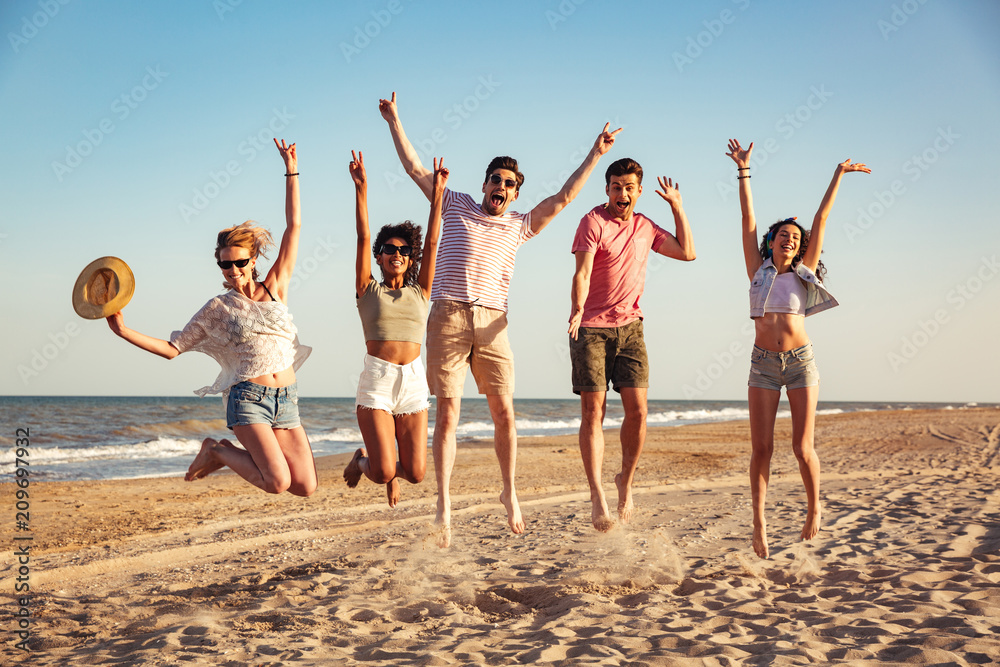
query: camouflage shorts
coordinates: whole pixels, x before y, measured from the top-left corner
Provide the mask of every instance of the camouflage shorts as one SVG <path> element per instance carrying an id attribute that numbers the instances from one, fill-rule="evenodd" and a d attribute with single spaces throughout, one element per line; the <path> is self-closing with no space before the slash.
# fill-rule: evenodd
<path id="1" fill-rule="evenodd" d="M 649 367 L 641 320 L 636 320 L 628 324 L 615 328 L 581 327 L 576 340 L 570 339 L 573 391 L 577 394 L 584 392 L 606 392 L 610 381 L 615 391 L 620 393 L 622 388 L 645 388 L 649 386 Z"/>

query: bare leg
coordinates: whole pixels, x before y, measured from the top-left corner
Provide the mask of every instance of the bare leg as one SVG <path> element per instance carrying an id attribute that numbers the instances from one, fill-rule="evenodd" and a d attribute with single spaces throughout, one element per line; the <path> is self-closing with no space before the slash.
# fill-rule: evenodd
<path id="1" fill-rule="evenodd" d="M 457 448 L 456 431 L 459 419 L 461 403 L 461 397 L 445 398 L 437 397 L 436 420 L 432 446 L 437 486 L 437 514 L 435 522 L 442 529 L 437 544 L 443 548 L 450 545 L 450 480 L 454 466 Z"/>
<path id="2" fill-rule="evenodd" d="M 622 451 L 622 471 L 614 477 L 618 491 L 618 512 L 620 520 L 627 524 L 631 519 L 634 508 L 632 496 L 632 486 L 634 475 L 644 443 L 646 432 L 647 406 L 647 388 L 627 388 L 623 387 L 620 392 L 625 413 L 620 435 Z"/>
<path id="3" fill-rule="evenodd" d="M 186 479 L 190 481 L 206 475 L 226 465 L 247 481 L 269 493 L 281 493 L 287 490 L 296 495 L 307 496 L 312 494 L 318 486 L 314 460 L 307 436 L 301 426 L 294 429 L 271 429 L 267 424 L 253 424 L 246 426 L 236 426 L 233 430 L 244 448 L 237 447 L 227 440 L 217 442 L 207 439 L 203 444 L 202 449 L 189 469 Z"/>
<path id="4" fill-rule="evenodd" d="M 277 440 L 283 454 L 290 477 L 290 482 L 287 489 L 289 493 L 298 496 L 307 497 L 313 494 L 318 486 L 318 476 L 316 470 L 314 458 L 308 438 L 303 428 L 301 426 L 291 429 L 277 429 L 272 431 Z"/>
<path id="5" fill-rule="evenodd" d="M 396 469 L 394 478 L 386 484 L 386 489 L 389 506 L 394 508 L 401 499 L 399 480 L 401 478 L 411 483 L 418 483 L 423 480 L 426 470 L 427 448 L 427 430 L 428 412 L 425 410 L 417 413 L 398 415 L 394 416 L 396 438 L 398 443 L 399 459 L 396 463 Z"/>
<path id="6" fill-rule="evenodd" d="M 595 529 L 605 532 L 611 529 L 614 524 L 609 513 L 602 484 L 602 469 L 605 444 L 602 427 L 606 409 L 606 392 L 581 392 L 581 423 L 579 439 L 581 453 L 590 492 L 592 511 L 592 523 Z"/>
<path id="7" fill-rule="evenodd" d="M 514 478 L 515 472 L 517 443 L 513 400 L 511 395 L 486 395 L 494 425 L 494 437 L 495 451 L 499 461 L 503 482 L 503 489 L 499 499 L 507 511 L 509 525 L 513 533 L 518 534 L 523 532 L 525 527 L 516 493 Z"/>
<path id="8" fill-rule="evenodd" d="M 814 448 L 814 438 L 815 416 L 819 387 L 817 385 L 787 391 L 792 417 L 792 428 L 793 448 L 807 495 L 807 517 L 801 534 L 802 540 L 809 540 L 816 536 L 820 528 L 821 510 L 819 495 L 820 477 L 820 463 Z"/>
<path id="9" fill-rule="evenodd" d="M 753 525 L 753 549 L 760 558 L 768 558 L 769 552 L 764 511 L 767 486 L 769 481 L 770 463 L 773 451 L 774 427 L 778 403 L 780 399 L 780 391 L 749 387 L 749 404 L 752 451 L 749 471 L 752 497 Z"/>
<path id="10" fill-rule="evenodd" d="M 214 453 L 215 448 L 225 443 L 232 447 L 232 445 L 228 440 L 218 441 L 211 438 L 206 438 L 203 442 L 200 450 L 191 464 L 185 476 L 185 481 L 193 481 L 204 477 L 226 466 Z"/>

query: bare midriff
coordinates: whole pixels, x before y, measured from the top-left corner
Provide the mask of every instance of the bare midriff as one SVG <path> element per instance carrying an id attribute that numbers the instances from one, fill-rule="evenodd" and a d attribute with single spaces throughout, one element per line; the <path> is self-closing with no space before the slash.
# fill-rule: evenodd
<path id="1" fill-rule="evenodd" d="M 276 373 L 265 374 L 251 379 L 248 381 L 268 387 L 279 388 L 289 386 L 296 382 L 295 374 L 293 367 L 289 367 Z"/>
<path id="2" fill-rule="evenodd" d="M 369 355 L 396 365 L 405 365 L 410 363 L 419 358 L 421 347 L 419 343 L 407 341 L 396 341 L 370 340 L 366 342 L 367 351 Z"/>
<path id="3" fill-rule="evenodd" d="M 754 318 L 755 328 L 755 345 L 769 351 L 782 352 L 798 348 L 810 342 L 804 326 L 804 316 L 790 313 L 765 313 L 762 317 Z"/>

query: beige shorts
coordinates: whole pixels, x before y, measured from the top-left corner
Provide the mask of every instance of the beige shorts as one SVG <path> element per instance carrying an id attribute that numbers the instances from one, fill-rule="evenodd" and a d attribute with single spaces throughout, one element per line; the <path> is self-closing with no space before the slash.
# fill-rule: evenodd
<path id="1" fill-rule="evenodd" d="M 507 334 L 506 312 L 457 301 L 437 300 L 432 303 L 427 324 L 426 348 L 427 358 L 427 379 L 431 394 L 441 398 L 462 397 L 466 373 L 470 366 L 480 394 L 491 395 L 512 395 L 514 390 L 514 361 Z"/>

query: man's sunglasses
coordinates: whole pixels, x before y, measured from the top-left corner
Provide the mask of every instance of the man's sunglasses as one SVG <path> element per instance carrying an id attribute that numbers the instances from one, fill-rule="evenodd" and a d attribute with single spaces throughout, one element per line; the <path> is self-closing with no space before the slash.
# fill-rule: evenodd
<path id="1" fill-rule="evenodd" d="M 412 247 L 408 245 L 398 246 L 388 243 L 383 243 L 380 249 L 380 254 L 393 255 L 398 251 L 401 256 L 410 256 L 412 252 Z"/>
<path id="2" fill-rule="evenodd" d="M 221 269 L 226 270 L 230 269 L 234 265 L 239 268 L 243 268 L 247 265 L 251 258 L 245 258 L 238 260 L 223 260 L 217 261 L 217 264 Z"/>
<path id="3" fill-rule="evenodd" d="M 503 181 L 505 187 L 510 188 L 515 188 L 517 184 L 515 180 L 509 179 L 504 180 L 499 174 L 494 173 L 489 178 L 490 182 L 495 185 L 499 184 Z"/>

